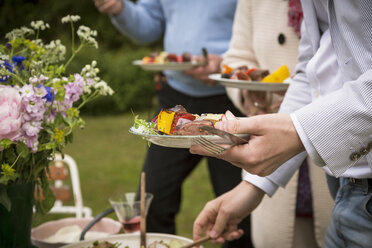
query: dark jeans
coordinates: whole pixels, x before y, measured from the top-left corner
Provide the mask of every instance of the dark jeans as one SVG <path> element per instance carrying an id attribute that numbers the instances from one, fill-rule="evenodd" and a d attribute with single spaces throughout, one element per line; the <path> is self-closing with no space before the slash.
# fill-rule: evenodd
<path id="1" fill-rule="evenodd" d="M 175 222 L 175 216 L 179 212 L 181 200 L 181 187 L 183 182 L 197 165 L 203 157 L 198 155 L 190 154 L 188 149 L 171 148 L 159 146 L 152 144 L 148 150 L 144 166 L 144 170 L 146 173 L 146 191 L 150 192 L 155 195 L 151 204 L 147 218 L 147 230 L 150 232 L 171 233 L 172 234 L 176 233 Z M 158 95 L 161 108 L 170 108 L 179 104 L 184 106 L 188 112 L 197 114 L 206 113 L 225 113 L 226 110 L 231 110 L 236 116 L 243 116 L 233 105 L 226 95 L 198 98 L 188 96 L 176 91 L 166 84 L 159 90 Z M 215 195 L 218 196 L 230 190 L 241 182 L 241 169 L 232 165 L 225 161 L 214 158 L 208 157 L 208 166 L 210 177 Z M 246 248 L 253 247 L 251 242 L 250 233 L 250 219 L 249 216 L 240 224 L 245 233 L 241 239 L 230 242 L 223 247 L 239 247 Z"/>

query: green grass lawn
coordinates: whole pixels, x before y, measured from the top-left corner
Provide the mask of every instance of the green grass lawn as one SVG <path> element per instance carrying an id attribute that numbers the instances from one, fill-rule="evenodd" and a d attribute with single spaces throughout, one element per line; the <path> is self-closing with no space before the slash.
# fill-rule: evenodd
<path id="1" fill-rule="evenodd" d="M 110 207 L 108 200 L 109 196 L 119 192 L 124 192 L 135 191 L 139 183 L 141 169 L 147 146 L 147 142 L 136 136 L 129 133 L 128 129 L 132 126 L 133 120 L 132 114 L 124 114 L 126 115 L 97 117 L 85 117 L 86 125 L 85 129 L 81 130 L 77 130 L 74 134 L 74 140 L 73 144 L 69 144 L 65 152 L 73 157 L 77 162 L 79 171 L 84 205 L 91 207 L 93 211 L 93 215 L 96 215 Z M 177 218 L 177 226 L 178 234 L 192 239 L 192 229 L 194 220 L 207 201 L 214 198 L 207 170 L 205 160 L 193 172 L 183 186 L 183 198 L 181 210 Z M 61 218 L 63 216 L 52 214 L 44 216 L 35 215 L 33 221 L 35 226 L 48 220 Z M 141 113 L 140 117 L 145 118 L 147 113 Z M 205 247 L 219 247 L 215 245 L 205 245 Z M 115 218 L 114 214 L 109 216 Z"/>

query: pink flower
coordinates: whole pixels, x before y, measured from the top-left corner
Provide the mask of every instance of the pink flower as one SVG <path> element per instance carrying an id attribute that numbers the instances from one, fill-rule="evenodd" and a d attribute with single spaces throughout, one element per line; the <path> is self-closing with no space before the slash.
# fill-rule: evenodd
<path id="1" fill-rule="evenodd" d="M 17 89 L 13 88 L 9 86 L 4 86 L 0 85 L 0 139 L 7 138 L 11 140 L 15 140 L 17 138 L 19 130 L 21 126 L 21 97 Z"/>
<path id="2" fill-rule="evenodd" d="M 41 122 L 34 121 L 32 122 L 27 122 L 22 125 L 22 128 L 26 135 L 32 137 L 32 136 L 36 136 L 38 135 L 41 128 Z"/>

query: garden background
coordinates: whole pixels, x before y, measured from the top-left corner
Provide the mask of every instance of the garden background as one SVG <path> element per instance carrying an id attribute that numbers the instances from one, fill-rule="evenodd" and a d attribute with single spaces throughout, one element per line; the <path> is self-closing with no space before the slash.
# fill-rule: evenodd
<path id="1" fill-rule="evenodd" d="M 113 26 L 107 16 L 99 13 L 91 0 L 78 1 L 74 0 L 53 1 L 49 0 L 0 0 L 0 40 L 4 45 L 6 33 L 21 26 L 29 26 L 30 22 L 36 20 L 44 20 L 51 27 L 40 34 L 48 40 L 60 39 L 69 52 L 70 44 L 70 30 L 68 26 L 61 24 L 61 17 L 68 15 L 78 15 L 82 18 L 78 25 L 85 25 L 98 31 L 98 39 L 99 49 L 92 48 L 86 49 L 80 52 L 69 68 L 69 72 L 79 72 L 84 65 L 96 60 L 101 71 L 100 76 L 114 89 L 115 93 L 112 97 L 103 97 L 89 104 L 82 110 L 86 124 L 85 129 L 74 132 L 74 142 L 68 145 L 65 152 L 73 157 L 77 162 L 80 176 L 84 205 L 91 207 L 95 216 L 110 207 L 108 200 L 109 196 L 119 192 L 136 191 L 139 181 L 139 177 L 147 146 L 147 142 L 138 137 L 131 135 L 128 131 L 133 122 L 133 116 L 132 111 L 144 119 L 149 119 L 156 107 L 155 89 L 153 79 L 154 73 L 144 71 L 130 63 L 134 60 L 139 59 L 153 51 L 162 51 L 162 42 L 144 46 L 137 45 L 119 33 Z M 183 186 L 183 198 L 181 211 L 177 218 L 178 234 L 191 238 L 193 221 L 206 202 L 213 198 L 205 161 L 193 172 Z M 33 221 L 35 226 L 48 220 L 66 217 L 62 215 L 49 214 L 45 216 L 35 215 Z M 211 244 L 205 247 L 218 247 Z M 113 214 L 109 217 L 115 218 Z"/>

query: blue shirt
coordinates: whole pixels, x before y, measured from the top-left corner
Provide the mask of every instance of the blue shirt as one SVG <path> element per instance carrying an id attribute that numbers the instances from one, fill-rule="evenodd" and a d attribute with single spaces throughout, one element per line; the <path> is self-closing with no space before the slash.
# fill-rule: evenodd
<path id="1" fill-rule="evenodd" d="M 117 16 L 111 17 L 113 23 L 119 31 L 139 44 L 147 44 L 155 41 L 161 38 L 164 32 L 164 50 L 170 53 L 182 54 L 184 52 L 188 52 L 194 55 L 200 55 L 203 47 L 207 49 L 209 53 L 222 55 L 228 49 L 232 31 L 233 20 L 236 6 L 236 0 L 140 0 L 135 4 L 127 0 L 124 0 L 124 9 L 122 13 Z M 200 97 L 216 95 L 225 93 L 224 87 L 220 85 L 208 86 L 179 71 L 165 71 L 170 86 L 183 93 L 191 96 Z"/>

